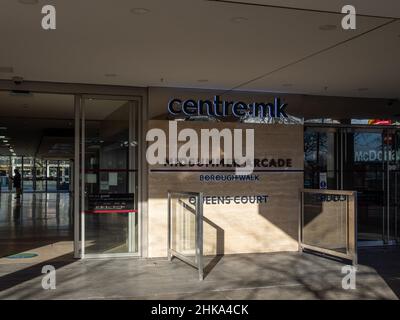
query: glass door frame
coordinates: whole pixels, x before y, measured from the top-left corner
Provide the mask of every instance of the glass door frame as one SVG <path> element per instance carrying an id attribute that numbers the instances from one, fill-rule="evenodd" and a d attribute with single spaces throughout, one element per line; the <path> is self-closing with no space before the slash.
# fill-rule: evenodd
<path id="1" fill-rule="evenodd" d="M 399 215 L 399 201 L 397 198 L 399 185 L 400 161 L 399 155 L 397 148 L 400 144 L 400 128 L 389 127 L 384 131 L 386 142 L 384 144 L 386 156 L 386 197 L 387 206 L 386 207 L 386 215 L 384 221 L 385 235 L 386 237 L 385 244 L 392 245 L 400 244 L 400 236 L 398 228 L 399 222 L 398 223 Z M 395 147 L 390 150 L 389 145 L 390 137 L 392 140 L 392 145 Z M 390 183 L 394 178 L 394 184 Z M 392 162 L 391 156 L 395 158 Z M 394 202 L 394 206 L 390 205 Z M 393 195 L 394 199 L 391 199 Z M 391 226 L 392 222 L 394 226 Z"/>
<path id="2" fill-rule="evenodd" d="M 385 221 L 387 218 L 389 210 L 389 201 L 388 179 L 388 170 L 387 159 L 385 162 L 385 156 L 387 149 L 385 142 L 385 137 L 387 134 L 387 127 L 368 125 L 370 126 L 354 126 L 348 126 L 339 128 L 338 132 L 343 136 L 343 143 L 341 147 L 342 151 L 342 173 L 341 184 L 343 190 L 344 180 L 345 179 L 344 170 L 345 164 L 347 160 L 347 143 L 354 143 L 354 141 L 348 141 L 348 133 L 372 133 L 379 134 L 381 138 L 381 144 L 382 160 L 380 161 L 382 177 L 382 183 L 383 203 L 380 209 L 382 222 L 381 239 L 367 240 L 363 240 L 357 239 L 357 245 L 360 247 L 383 246 L 388 244 L 387 241 L 388 235 L 385 229 Z M 360 218 L 360 212 L 357 217 Z M 358 221 L 357 224 L 359 226 Z"/>
<path id="3" fill-rule="evenodd" d="M 344 168 L 347 155 L 347 133 L 352 132 L 372 132 L 381 133 L 382 137 L 382 156 L 383 176 L 384 204 L 382 208 L 382 220 L 383 224 L 382 229 L 382 240 L 361 241 L 357 241 L 357 246 L 371 246 L 394 245 L 400 244 L 399 232 L 396 228 L 396 224 L 393 229 L 397 231 L 397 235 L 391 235 L 390 228 L 390 222 L 391 214 L 395 214 L 395 224 L 397 222 L 399 211 L 400 208 L 395 208 L 396 211 L 391 212 L 391 201 L 390 197 L 391 193 L 390 186 L 390 179 L 395 179 L 394 175 L 391 175 L 391 166 L 388 154 L 388 145 L 385 141 L 390 135 L 400 131 L 400 127 L 392 126 L 353 125 L 307 124 L 305 126 L 305 130 L 309 129 L 319 132 L 332 132 L 336 135 L 337 143 L 335 147 L 336 166 L 337 173 L 336 174 L 337 179 L 336 182 L 338 190 L 344 190 Z M 400 173 L 400 159 L 396 159 L 398 168 L 394 174 L 397 175 Z M 400 144 L 400 141 L 395 142 Z M 396 236 L 398 238 L 393 239 Z"/>
<path id="4" fill-rule="evenodd" d="M 143 214 L 144 208 L 142 187 L 143 189 L 143 179 L 142 175 L 143 169 L 143 103 L 142 97 L 133 96 L 95 95 L 75 95 L 75 151 L 74 172 L 76 173 L 74 179 L 74 189 L 79 191 L 74 193 L 74 257 L 82 259 L 87 258 L 108 258 L 131 257 L 141 257 L 143 254 L 142 238 L 143 230 Z M 120 100 L 130 102 L 129 131 L 131 137 L 134 129 L 134 125 L 137 125 L 138 154 L 136 158 L 138 163 L 136 164 L 137 172 L 137 188 L 131 178 L 129 181 L 129 190 L 135 190 L 137 209 L 137 228 L 136 230 L 137 248 L 136 252 L 122 253 L 111 253 L 85 254 L 85 214 L 84 210 L 85 206 L 85 152 L 86 148 L 85 139 L 85 99 L 104 100 Z M 128 237 L 129 246 L 131 249 L 132 243 L 132 231 L 134 228 L 134 219 L 132 219 L 132 214 L 129 214 L 129 230 Z M 129 168 L 133 167 L 135 159 L 130 152 L 129 157 Z M 137 124 L 134 123 L 132 110 L 136 107 Z"/>

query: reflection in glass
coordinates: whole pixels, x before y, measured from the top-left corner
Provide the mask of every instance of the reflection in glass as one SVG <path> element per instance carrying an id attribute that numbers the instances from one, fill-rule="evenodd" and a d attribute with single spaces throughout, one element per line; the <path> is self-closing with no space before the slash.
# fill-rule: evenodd
<path id="1" fill-rule="evenodd" d="M 338 168 L 336 164 L 338 155 L 336 151 L 337 144 L 335 132 L 309 129 L 307 129 L 304 134 L 304 148 L 305 158 L 304 185 L 306 188 L 317 189 L 321 188 L 334 189 L 338 189 Z M 322 176 L 326 176 L 326 184 L 321 185 Z"/>
<path id="2" fill-rule="evenodd" d="M 190 259 L 195 263 L 196 243 L 196 205 L 193 197 L 177 194 L 171 194 L 171 208 L 170 206 L 171 214 L 171 249 L 184 256 Z"/>
<path id="3" fill-rule="evenodd" d="M 9 177 L 12 175 L 11 164 L 11 157 L 9 156 L 0 156 L 0 182 L 1 192 L 6 192 L 10 191 L 12 187 L 12 183 Z"/>
<path id="4" fill-rule="evenodd" d="M 385 161 L 387 156 L 384 146 L 384 135 L 382 131 L 375 132 L 358 131 L 347 133 L 346 137 L 348 141 L 347 148 L 348 159 L 345 163 L 343 185 L 346 190 L 357 190 L 358 194 L 358 238 L 362 241 L 377 240 L 384 241 L 383 226 L 386 203 L 385 190 L 386 170 Z"/>
<path id="5" fill-rule="evenodd" d="M 129 101 L 95 100 L 86 100 L 85 107 L 85 228 L 85 254 L 103 254 L 132 253 L 137 252 L 138 226 L 138 213 L 120 211 L 137 209 L 137 147 L 127 142 L 137 138 L 137 126 L 133 125 L 137 120 L 137 111 Z M 127 197 L 132 200 L 133 204 L 128 201 L 122 204 L 117 200 L 110 200 L 107 204 L 102 204 L 97 199 L 102 196 L 108 196 L 112 199 L 116 197 Z M 98 114 L 101 108 L 102 114 Z"/>

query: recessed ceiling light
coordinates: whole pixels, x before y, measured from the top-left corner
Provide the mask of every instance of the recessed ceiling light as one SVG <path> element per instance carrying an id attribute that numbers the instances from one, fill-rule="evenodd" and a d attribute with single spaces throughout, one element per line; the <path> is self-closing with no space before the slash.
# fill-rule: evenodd
<path id="1" fill-rule="evenodd" d="M 319 26 L 319 29 L 323 31 L 331 31 L 337 29 L 337 26 L 335 25 L 329 24 L 325 24 L 327 25 L 323 25 Z"/>
<path id="2" fill-rule="evenodd" d="M 146 14 L 150 12 L 150 10 L 146 8 L 133 8 L 129 11 L 133 14 L 140 15 Z"/>
<path id="3" fill-rule="evenodd" d="M 196 81 L 200 83 L 204 83 L 208 82 L 208 79 L 200 79 Z"/>
<path id="4" fill-rule="evenodd" d="M 248 21 L 249 19 L 245 17 L 232 17 L 230 21 L 234 23 L 240 23 Z"/>
<path id="5" fill-rule="evenodd" d="M 12 73 L 14 72 L 13 67 L 3 66 L 1 66 L 0 69 L 0 73 Z"/>
<path id="6" fill-rule="evenodd" d="M 18 1 L 22 4 L 38 4 L 38 0 L 20 0 Z"/>

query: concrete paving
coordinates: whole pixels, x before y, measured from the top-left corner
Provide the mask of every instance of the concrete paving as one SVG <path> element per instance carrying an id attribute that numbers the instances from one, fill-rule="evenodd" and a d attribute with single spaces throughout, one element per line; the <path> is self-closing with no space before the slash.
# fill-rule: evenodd
<path id="1" fill-rule="evenodd" d="M 209 270 L 204 281 L 198 281 L 197 270 L 176 259 L 171 262 L 165 259 L 124 259 L 102 260 L 74 260 L 69 254 L 41 263 L 32 264 L 26 263 L 4 264 L 0 265 L 0 299 L 182 299 L 354 299 L 398 299 L 400 295 L 400 248 L 388 248 L 361 249 L 355 290 L 343 290 L 342 285 L 342 271 L 343 263 L 314 255 L 294 252 L 284 253 L 229 255 L 223 257 Z M 55 290 L 43 290 L 41 286 L 42 276 L 41 269 L 44 264 L 53 264 L 57 270 L 57 285 Z"/>

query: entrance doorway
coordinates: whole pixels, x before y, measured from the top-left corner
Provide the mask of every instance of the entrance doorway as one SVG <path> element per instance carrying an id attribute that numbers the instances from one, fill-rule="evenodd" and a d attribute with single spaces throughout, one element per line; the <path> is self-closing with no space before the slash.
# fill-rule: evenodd
<path id="1" fill-rule="evenodd" d="M 114 96 L 90 96 L 21 92 L 0 91 L 0 263 L 9 263 L 8 256 L 32 251 L 39 261 L 62 257 L 67 258 L 114 257 L 139 255 L 140 223 L 138 208 L 140 201 L 140 160 L 139 100 Z M 15 168 L 20 172 L 20 189 L 15 186 Z"/>
<path id="2" fill-rule="evenodd" d="M 84 96 L 81 101 L 81 160 L 80 165 L 81 183 L 80 252 L 80 257 L 98 257 L 135 256 L 139 254 L 139 217 L 138 213 L 139 183 L 139 141 L 138 120 L 139 111 L 137 102 L 123 98 L 114 97 L 106 98 L 99 96 Z"/>
<path id="3" fill-rule="evenodd" d="M 358 246 L 383 245 L 400 243 L 399 226 L 400 209 L 399 196 L 400 149 L 399 145 L 400 131 L 394 127 L 351 126 L 347 127 L 337 127 L 307 126 L 305 130 L 305 187 L 314 189 L 353 190 L 357 192 L 357 214 Z"/>
<path id="4" fill-rule="evenodd" d="M 73 212 L 73 190 L 71 182 L 74 177 L 71 169 L 74 161 L 74 95 L 58 94 L 36 93 L 25 91 L 0 91 L 0 252 L 0 263 L 22 262 L 18 257 L 23 253 L 27 252 L 33 254 L 35 261 L 40 261 L 63 257 L 72 257 L 73 247 L 73 227 L 74 223 Z"/>

